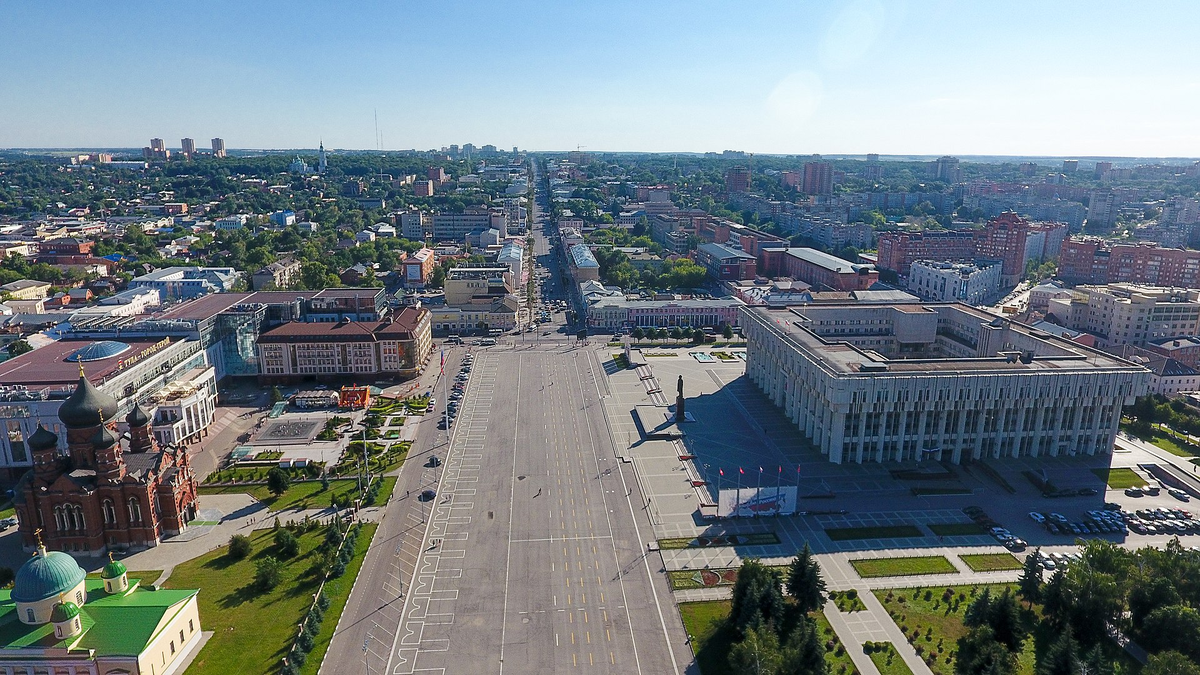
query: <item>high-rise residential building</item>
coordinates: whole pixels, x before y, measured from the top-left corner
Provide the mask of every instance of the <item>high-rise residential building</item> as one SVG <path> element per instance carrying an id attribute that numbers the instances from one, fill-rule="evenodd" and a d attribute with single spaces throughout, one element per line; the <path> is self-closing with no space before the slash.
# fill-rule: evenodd
<path id="1" fill-rule="evenodd" d="M 149 146 L 143 148 L 143 155 L 146 160 L 164 160 L 169 159 L 170 153 L 165 147 L 163 139 L 159 138 L 152 138 Z"/>
<path id="2" fill-rule="evenodd" d="M 794 188 L 800 185 L 804 175 L 798 171 L 783 171 L 781 174 L 781 181 L 784 186 Z"/>
<path id="3" fill-rule="evenodd" d="M 961 304 L 916 304 L 865 305 L 856 303 L 774 309 L 750 306 L 742 309 L 742 330 L 747 339 L 746 374 L 832 463 L 947 461 L 953 463 L 990 458 L 1028 458 L 1111 454 L 1123 407 L 1145 392 L 1150 374 L 1140 366 L 1083 345 Z"/>
<path id="4" fill-rule="evenodd" d="M 1086 226 L 1090 231 L 1106 231 L 1111 229 L 1115 223 L 1117 211 L 1117 198 L 1115 192 L 1110 189 L 1092 191 L 1090 198 Z"/>
<path id="5" fill-rule="evenodd" d="M 226 157 L 226 149 L 224 140 L 220 138 L 213 138 L 211 141 L 212 153 L 215 158 L 222 158 Z"/>
<path id="6" fill-rule="evenodd" d="M 871 163 L 875 163 L 879 162 L 879 153 L 867 153 L 866 160 Z"/>
<path id="7" fill-rule="evenodd" d="M 413 181 L 413 194 L 416 196 L 431 197 L 434 193 L 434 181 L 428 180 L 422 181 Z"/>
<path id="8" fill-rule="evenodd" d="M 804 193 L 810 195 L 828 195 L 832 193 L 833 179 L 833 169 L 832 164 L 825 162 L 805 162 L 803 169 L 803 179 L 801 188 Z"/>
<path id="9" fill-rule="evenodd" d="M 433 182 L 436 186 L 446 182 L 447 178 L 445 171 L 442 167 L 429 167 L 427 170 L 427 176 L 428 180 Z"/>
<path id="10" fill-rule="evenodd" d="M 1077 172 L 1079 163 L 1078 160 L 1064 160 L 1062 167 L 1062 173 L 1067 174 L 1072 174 Z"/>
<path id="11" fill-rule="evenodd" d="M 933 171 L 935 179 L 951 183 L 956 183 L 961 181 L 961 171 L 959 165 L 959 159 L 951 156 L 942 156 L 933 162 Z"/>
<path id="12" fill-rule="evenodd" d="M 1094 174 L 1094 178 L 1102 178 L 1106 172 L 1110 171 L 1113 167 L 1113 163 L 1109 161 L 1099 161 L 1095 163 Z"/>
<path id="13" fill-rule="evenodd" d="M 726 171 L 725 180 L 725 185 L 727 193 L 744 192 L 749 191 L 751 184 L 751 170 L 746 167 L 737 166 L 731 168 Z"/>
<path id="14" fill-rule="evenodd" d="M 195 143 L 193 139 L 189 138 L 181 138 L 181 144 L 182 154 L 189 158 L 195 154 Z"/>

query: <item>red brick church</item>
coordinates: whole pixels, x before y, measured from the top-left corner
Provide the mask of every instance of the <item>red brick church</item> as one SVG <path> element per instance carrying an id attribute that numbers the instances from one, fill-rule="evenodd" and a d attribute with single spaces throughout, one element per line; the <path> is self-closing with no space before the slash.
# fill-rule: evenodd
<path id="1" fill-rule="evenodd" d="M 34 531 L 40 528 L 47 549 L 96 556 L 109 551 L 123 551 L 157 546 L 163 536 L 179 534 L 196 515 L 197 487 L 185 447 L 159 447 L 152 434 L 151 417 L 138 403 L 126 417 L 129 429 L 127 439 L 116 434 L 117 400 L 92 385 L 82 374 L 76 389 L 60 407 L 59 417 L 66 430 L 67 454 L 60 452 L 57 435 L 41 425 L 26 441 L 33 459 L 33 469 L 20 479 L 14 491 L 24 549 L 32 550 L 38 546 Z"/>

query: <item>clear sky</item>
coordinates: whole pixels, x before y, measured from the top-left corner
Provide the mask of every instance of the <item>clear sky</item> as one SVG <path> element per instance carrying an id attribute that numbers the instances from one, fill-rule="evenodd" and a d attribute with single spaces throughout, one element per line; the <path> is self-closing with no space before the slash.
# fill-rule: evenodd
<path id="1" fill-rule="evenodd" d="M 154 135 L 176 148 L 184 135 L 206 148 L 210 137 L 223 136 L 230 148 L 314 147 L 320 139 L 333 148 L 376 148 L 376 110 L 384 149 L 426 149 L 467 142 L 542 150 L 720 151 L 726 148 L 764 153 L 819 153 L 1200 156 L 1200 2 L 865 0 L 814 2 L 633 0 L 342 2 L 189 0 L 176 2 L 8 0 L 0 11 L 0 147 L 142 147 Z"/>

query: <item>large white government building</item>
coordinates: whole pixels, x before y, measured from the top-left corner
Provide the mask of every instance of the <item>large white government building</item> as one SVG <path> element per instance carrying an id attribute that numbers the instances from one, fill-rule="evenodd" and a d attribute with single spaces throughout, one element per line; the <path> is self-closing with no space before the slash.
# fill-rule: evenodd
<path id="1" fill-rule="evenodd" d="M 872 306 L 845 304 L 778 309 L 744 307 L 741 327 L 747 339 L 747 374 L 833 463 L 938 459 L 959 463 L 973 459 L 1110 453 L 1123 407 L 1145 392 L 1150 373 L 1145 368 L 1105 353 L 959 303 Z"/>

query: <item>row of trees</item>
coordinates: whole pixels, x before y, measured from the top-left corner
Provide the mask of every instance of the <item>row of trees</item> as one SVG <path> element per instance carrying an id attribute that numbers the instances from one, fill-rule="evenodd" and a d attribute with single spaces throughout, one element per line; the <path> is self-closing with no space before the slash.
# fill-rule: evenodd
<path id="1" fill-rule="evenodd" d="M 1173 429 L 1193 434 L 1200 434 L 1200 413 L 1180 399 L 1170 399 L 1157 393 L 1137 398 L 1134 404 L 1125 409 L 1124 414 L 1134 419 L 1132 431 L 1138 435 L 1147 436 L 1151 433 L 1153 424 L 1158 423 L 1164 424 Z"/>
<path id="2" fill-rule="evenodd" d="M 679 327 L 665 328 L 648 328 L 636 327 L 631 332 L 631 337 L 640 343 L 643 339 L 656 340 L 663 340 L 670 339 L 676 342 L 688 340 L 698 344 L 703 341 L 706 335 L 702 329 L 698 328 Z M 732 339 L 734 334 L 732 328 L 727 324 L 722 324 L 721 333 L 725 339 Z"/>
<path id="3" fill-rule="evenodd" d="M 731 672 L 750 675 L 828 675 L 829 670 L 816 622 L 808 615 L 824 604 L 826 585 L 808 544 L 790 563 L 786 576 L 754 559 L 747 559 L 739 569 L 732 595 L 732 609 L 727 622 L 738 638 L 730 650 L 729 661 Z"/>

